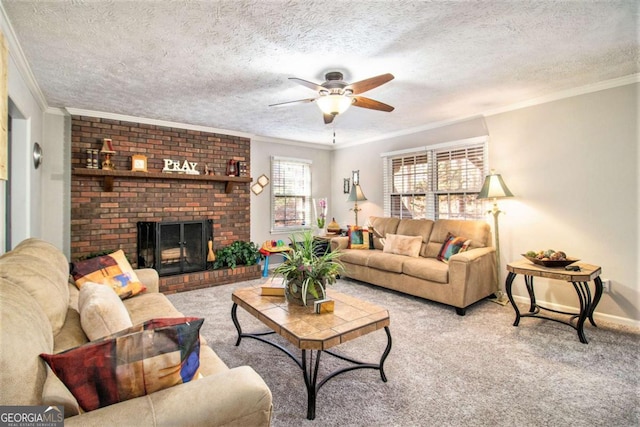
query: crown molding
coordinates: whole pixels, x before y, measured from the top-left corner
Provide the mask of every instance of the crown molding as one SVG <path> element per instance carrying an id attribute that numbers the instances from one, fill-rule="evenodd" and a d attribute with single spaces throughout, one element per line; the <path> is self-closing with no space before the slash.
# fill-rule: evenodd
<path id="1" fill-rule="evenodd" d="M 561 91 L 551 94 L 529 100 L 490 110 L 485 111 L 482 115 L 486 117 L 513 111 L 564 99 L 596 92 L 636 83 L 640 83 L 640 73 L 636 73 L 587 85 Z"/>
<path id="2" fill-rule="evenodd" d="M 640 83 L 640 73 L 636 73 L 587 85 L 561 91 L 551 94 L 521 102 L 512 104 L 483 112 L 478 114 L 432 123 L 395 132 L 388 133 L 371 138 L 364 139 L 342 144 L 335 149 L 341 149 L 377 141 L 391 139 L 397 137 L 414 134 L 430 130 L 444 127 L 479 118 L 483 118 L 491 116 L 564 99 L 636 83 Z"/>
<path id="3" fill-rule="evenodd" d="M 48 107 L 46 100 L 33 74 L 22 49 L 18 41 L 17 37 L 4 8 L 0 1 L 0 27 L 8 44 L 9 54 L 15 63 L 21 76 L 24 80 L 29 90 L 42 111 L 46 111 Z"/>
<path id="4" fill-rule="evenodd" d="M 96 117 L 115 120 L 146 124 L 165 127 L 192 130 L 210 133 L 214 133 L 240 137 L 251 139 L 255 135 L 248 133 L 197 125 L 162 120 L 147 118 L 126 115 L 114 113 L 104 112 L 89 110 L 68 107 L 64 109 L 71 115 Z"/>

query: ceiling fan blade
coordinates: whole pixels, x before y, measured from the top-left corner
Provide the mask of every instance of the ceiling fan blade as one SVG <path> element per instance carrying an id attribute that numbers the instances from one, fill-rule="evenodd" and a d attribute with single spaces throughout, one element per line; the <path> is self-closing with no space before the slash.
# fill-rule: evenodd
<path id="1" fill-rule="evenodd" d="M 324 122 L 326 124 L 331 124 L 335 116 L 330 114 L 323 114 Z"/>
<path id="2" fill-rule="evenodd" d="M 394 79 L 393 75 L 389 73 L 385 74 L 374 77 L 357 82 L 351 84 L 345 87 L 345 90 L 351 90 L 353 94 L 358 94 L 363 93 L 377 87 Z"/>
<path id="3" fill-rule="evenodd" d="M 269 107 L 273 107 L 276 106 L 276 107 L 289 105 L 291 104 L 304 103 L 315 102 L 316 98 L 307 98 L 309 99 L 304 99 L 292 101 L 284 102 L 282 103 L 270 104 Z"/>
<path id="4" fill-rule="evenodd" d="M 359 107 L 364 108 L 389 112 L 393 111 L 394 107 L 372 99 L 360 96 L 353 96 L 353 101 L 352 105 Z"/>
<path id="5" fill-rule="evenodd" d="M 293 77 L 291 77 L 288 79 L 294 81 L 297 83 L 304 86 L 309 88 L 315 91 L 322 91 L 326 90 L 325 88 L 315 83 L 311 82 L 301 79 Z"/>

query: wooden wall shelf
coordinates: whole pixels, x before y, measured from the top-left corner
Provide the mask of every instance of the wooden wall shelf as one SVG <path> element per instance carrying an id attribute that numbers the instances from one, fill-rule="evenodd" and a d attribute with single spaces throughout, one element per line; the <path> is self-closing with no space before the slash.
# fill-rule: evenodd
<path id="1" fill-rule="evenodd" d="M 223 176 L 219 175 L 196 175 L 173 173 L 160 173 L 132 171 L 106 170 L 101 169 L 73 168 L 72 175 L 84 176 L 103 177 L 103 191 L 108 192 L 113 191 L 113 186 L 114 178 L 137 179 L 179 180 L 222 182 L 226 183 L 225 188 L 225 193 L 232 193 L 234 185 L 242 183 L 251 183 L 252 177 Z"/>

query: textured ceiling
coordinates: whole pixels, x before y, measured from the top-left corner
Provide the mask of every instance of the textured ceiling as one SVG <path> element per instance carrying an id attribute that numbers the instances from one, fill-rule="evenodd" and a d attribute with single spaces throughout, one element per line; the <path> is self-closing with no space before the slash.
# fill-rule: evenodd
<path id="1" fill-rule="evenodd" d="M 429 2 L 396 0 L 337 1 L 229 0 L 207 1 L 95 1 L 71 0 L 43 1 L 1 0 L 37 82 L 49 106 L 91 110 L 212 127 L 271 138 L 331 144 L 334 125 L 325 125 L 315 103 L 275 108 L 267 105 L 315 96 L 313 91 L 288 80 L 290 76 L 321 83 L 327 71 L 343 71 L 346 81 L 353 82 L 384 73 L 393 73 L 396 79 L 364 95 L 396 107 L 389 113 L 353 107 L 334 121 L 338 143 L 356 142 L 481 113 L 565 90 L 638 73 L 638 1 L 445 1 Z"/>

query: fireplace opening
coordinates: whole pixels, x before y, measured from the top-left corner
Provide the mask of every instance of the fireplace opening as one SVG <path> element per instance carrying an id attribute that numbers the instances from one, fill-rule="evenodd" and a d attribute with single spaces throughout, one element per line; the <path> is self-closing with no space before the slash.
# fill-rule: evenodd
<path id="1" fill-rule="evenodd" d="M 137 229 L 138 233 L 137 240 L 137 256 L 139 268 L 155 268 L 160 276 L 166 276 L 207 270 L 207 256 L 208 242 L 212 237 L 213 224 L 212 220 L 201 220 L 199 221 L 162 222 L 137 222 Z"/>

